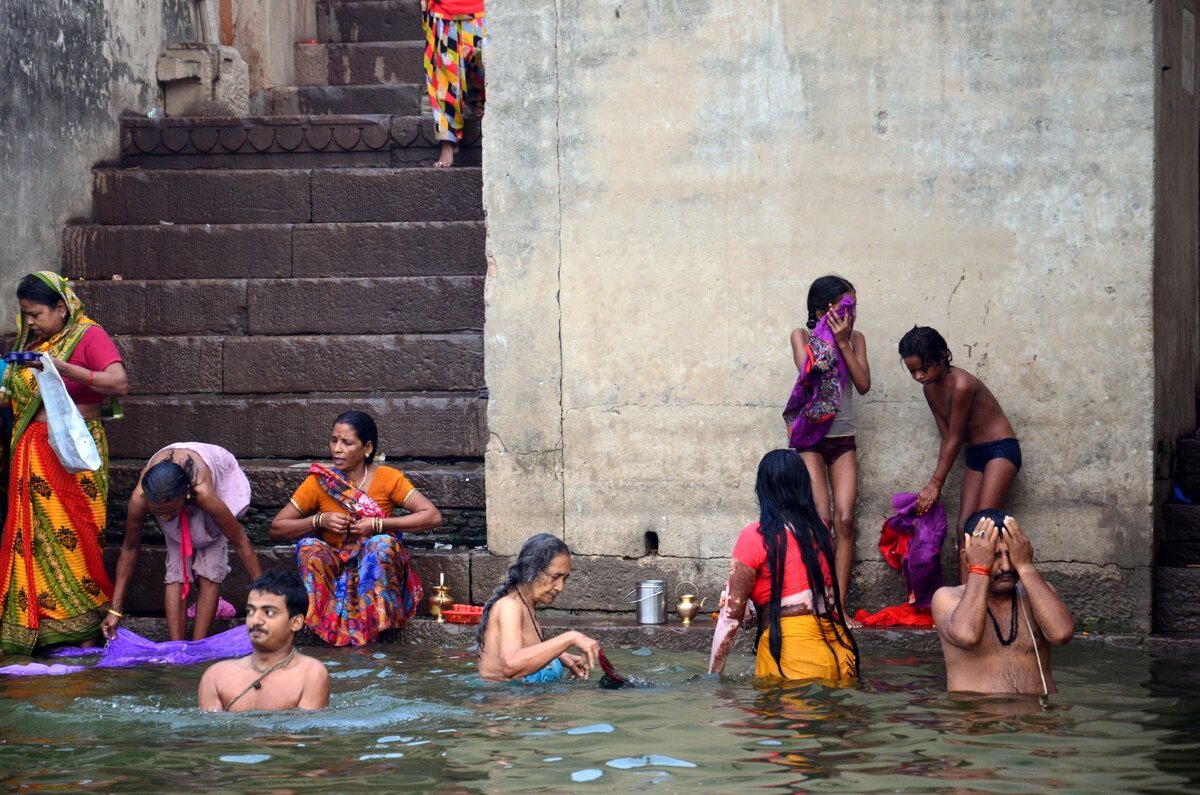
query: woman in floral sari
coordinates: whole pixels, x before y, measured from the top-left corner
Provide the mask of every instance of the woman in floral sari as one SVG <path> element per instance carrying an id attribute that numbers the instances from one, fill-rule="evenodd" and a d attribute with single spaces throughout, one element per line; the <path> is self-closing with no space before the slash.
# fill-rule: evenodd
<path id="1" fill-rule="evenodd" d="M 424 594 L 401 541 L 401 532 L 422 532 L 441 525 L 440 511 L 398 470 L 373 463 L 379 442 L 376 424 L 369 415 L 351 410 L 336 417 L 329 440 L 333 467 L 313 463 L 309 475 L 271 523 L 270 538 L 277 540 L 300 539 L 296 548 L 297 565 L 311 597 L 306 623 L 324 641 L 336 646 L 358 646 L 377 640 L 381 631 L 402 626 L 415 612 Z M 395 518 L 391 515 L 397 507 L 409 513 Z"/>
<path id="2" fill-rule="evenodd" d="M 127 393 L 126 373 L 118 350 L 103 329 L 84 314 L 84 307 L 64 278 L 47 270 L 23 277 L 16 290 L 19 303 L 17 350 L 47 353 L 64 379 L 67 391 L 86 420 L 103 461 L 98 471 L 73 474 L 65 471 L 49 444 L 46 417 L 33 371 L 40 363 L 10 364 L 3 379 L 4 396 L 12 402 L 15 420 L 10 447 L 8 513 L 0 546 L 0 648 L 6 653 L 30 654 L 36 648 L 65 643 L 90 645 L 95 639 L 111 597 L 111 584 L 104 570 L 102 550 L 108 488 L 107 440 L 99 419 L 104 402 Z"/>

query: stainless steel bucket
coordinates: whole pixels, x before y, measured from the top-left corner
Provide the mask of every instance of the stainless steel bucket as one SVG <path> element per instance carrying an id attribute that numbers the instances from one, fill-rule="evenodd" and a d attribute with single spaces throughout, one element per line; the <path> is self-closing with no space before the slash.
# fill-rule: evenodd
<path id="1" fill-rule="evenodd" d="M 666 581 L 661 579 L 640 580 L 636 587 L 626 594 L 625 599 L 626 603 L 636 604 L 637 620 L 639 624 L 665 624 L 667 620 L 666 597 Z M 636 592 L 637 598 L 630 600 L 630 596 Z"/>

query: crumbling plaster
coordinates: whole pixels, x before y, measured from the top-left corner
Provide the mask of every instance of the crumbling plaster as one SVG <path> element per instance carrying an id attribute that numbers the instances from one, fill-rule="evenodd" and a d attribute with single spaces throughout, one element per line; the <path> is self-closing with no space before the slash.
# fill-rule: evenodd
<path id="1" fill-rule="evenodd" d="M 70 220 L 89 217 L 91 204 L 91 169 L 95 163 L 115 160 L 119 144 L 118 118 L 123 112 L 146 113 L 159 101 L 154 65 L 165 42 L 193 39 L 189 0 L 7 0 L 0 4 L 0 71 L 5 77 L 5 88 L 0 94 L 0 118 L 4 118 L 4 134 L 0 136 L 0 183 L 6 187 L 6 201 L 0 203 L 0 228 L 4 229 L 5 245 L 0 248 L 0 296 L 0 327 L 11 328 L 15 304 L 11 291 L 20 276 L 36 269 L 58 269 L 62 226 Z"/>

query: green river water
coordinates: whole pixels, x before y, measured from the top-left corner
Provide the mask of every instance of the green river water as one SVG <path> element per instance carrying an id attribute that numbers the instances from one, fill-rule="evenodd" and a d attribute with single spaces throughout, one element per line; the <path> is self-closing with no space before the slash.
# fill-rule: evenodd
<path id="1" fill-rule="evenodd" d="M 750 676 L 753 661 L 746 655 L 732 657 L 725 678 L 707 677 L 705 655 L 684 652 L 611 650 L 609 657 L 620 672 L 647 680 L 648 687 L 617 691 L 599 690 L 595 681 L 532 686 L 480 684 L 471 655 L 463 650 L 405 646 L 315 650 L 333 675 L 331 708 L 317 713 L 199 714 L 194 695 L 203 667 L 91 670 L 66 676 L 0 678 L 0 790 L 116 792 L 359 792 L 504 793 L 653 791 L 665 793 L 886 792 L 1200 792 L 1200 666 L 1188 657 L 1162 657 L 1092 643 L 1055 651 L 1054 666 L 1060 690 L 1045 706 L 1036 699 L 947 696 L 939 654 L 865 651 L 861 686 L 841 689 L 763 683 Z"/>

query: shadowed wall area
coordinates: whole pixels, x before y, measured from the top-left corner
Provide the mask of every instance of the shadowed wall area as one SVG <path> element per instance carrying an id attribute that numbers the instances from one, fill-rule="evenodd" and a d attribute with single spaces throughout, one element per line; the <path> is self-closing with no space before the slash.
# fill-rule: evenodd
<path id="1" fill-rule="evenodd" d="M 145 113 L 159 101 L 154 67 L 164 43 L 192 38 L 189 0 L 12 0 L 0 4 L 0 70 L 5 76 L 5 90 L 0 93 L 0 118 L 5 119 L 5 132 L 0 138 L 0 182 L 6 186 L 6 201 L 0 204 L 0 228 L 4 228 L 6 245 L 0 250 L 0 284 L 14 286 L 21 275 L 37 269 L 58 269 L 62 225 L 69 219 L 89 216 L 91 205 L 91 169 L 96 163 L 114 159 L 118 151 L 118 118 L 123 112 Z M 8 287 L 0 304 L 0 326 L 10 330 L 16 307 Z"/>
<path id="2" fill-rule="evenodd" d="M 795 376 L 787 335 L 805 320 L 805 294 L 811 279 L 833 271 L 855 282 L 875 380 L 870 394 L 855 402 L 861 474 L 858 552 L 851 606 L 874 609 L 903 598 L 898 575 L 883 563 L 875 543 L 893 491 L 919 491 L 936 463 L 938 435 L 919 387 L 899 365 L 896 342 L 913 324 L 932 325 L 946 334 L 957 364 L 981 377 L 996 394 L 1020 435 L 1026 459 L 1010 504 L 1034 541 L 1036 558 L 1086 627 L 1149 628 L 1155 424 L 1153 377 L 1154 5 L 1123 2 L 937 2 L 889 3 L 567 0 L 554 4 L 496 4 L 489 9 L 489 114 L 485 122 L 484 179 L 490 250 L 485 359 L 489 390 L 487 488 L 489 549 L 511 555 L 534 532 L 555 532 L 595 565 L 645 555 L 645 533 L 657 533 L 659 554 L 611 571 L 618 580 L 667 569 L 719 588 L 737 531 L 756 516 L 752 472 L 764 451 L 787 444 L 780 413 Z M 956 514 L 961 462 L 944 490 L 951 518 Z"/>

